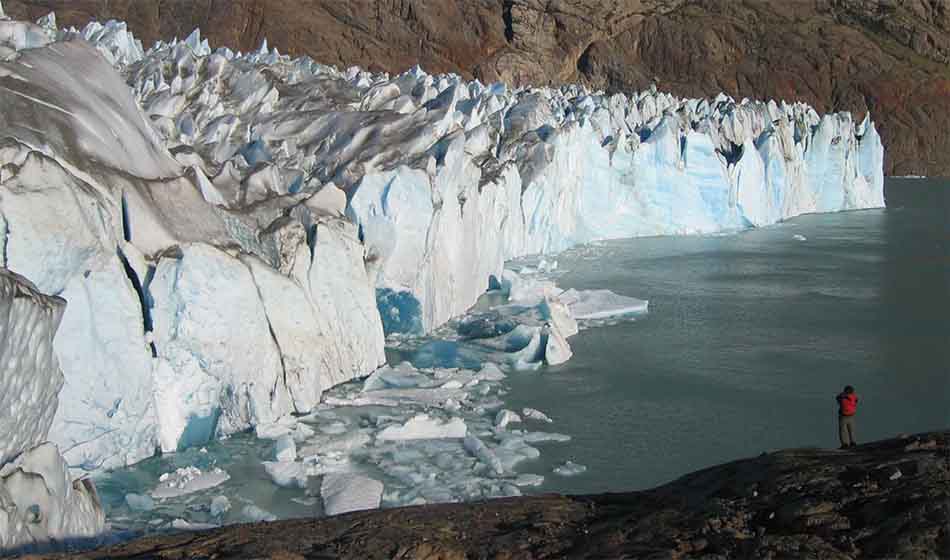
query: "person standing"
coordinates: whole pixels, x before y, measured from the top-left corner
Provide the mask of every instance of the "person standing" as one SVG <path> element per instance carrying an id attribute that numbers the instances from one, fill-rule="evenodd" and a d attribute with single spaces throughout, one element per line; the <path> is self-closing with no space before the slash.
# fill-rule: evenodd
<path id="1" fill-rule="evenodd" d="M 845 449 L 856 446 L 854 437 L 855 431 L 855 417 L 858 401 L 858 397 L 851 385 L 845 386 L 842 392 L 836 396 L 836 400 L 839 406 L 838 422 L 839 428 L 839 437 L 841 445 L 840 449 Z"/>

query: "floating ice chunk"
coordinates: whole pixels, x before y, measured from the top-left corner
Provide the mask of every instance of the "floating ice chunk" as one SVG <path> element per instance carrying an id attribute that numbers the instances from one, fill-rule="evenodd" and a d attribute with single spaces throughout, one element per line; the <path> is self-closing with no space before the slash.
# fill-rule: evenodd
<path id="1" fill-rule="evenodd" d="M 554 468 L 553 472 L 561 476 L 574 476 L 586 472 L 587 467 L 569 460 L 564 463 Z"/>
<path id="2" fill-rule="evenodd" d="M 263 462 L 265 471 L 274 483 L 278 486 L 288 488 L 299 488 L 303 489 L 307 488 L 307 482 L 309 477 L 315 473 L 314 467 L 300 462 Z"/>
<path id="3" fill-rule="evenodd" d="M 375 396 L 360 396 L 351 398 L 343 397 L 336 397 L 331 395 L 323 398 L 322 403 L 331 406 L 350 406 L 354 407 L 363 406 L 374 406 L 397 407 L 400 403 L 396 399 L 382 398 Z"/>
<path id="4" fill-rule="evenodd" d="M 151 497 L 156 499 L 176 497 L 208 489 L 219 485 L 231 478 L 227 473 L 218 467 L 204 473 L 201 469 L 194 467 L 184 467 L 172 472 L 162 474 L 159 479 L 160 483 L 151 493 Z"/>
<path id="5" fill-rule="evenodd" d="M 304 442 L 315 434 L 314 430 L 310 427 L 303 423 L 299 423 L 294 430 L 293 437 L 296 442 Z"/>
<path id="6" fill-rule="evenodd" d="M 394 367 L 386 366 L 378 369 L 370 375 L 364 383 L 363 388 L 364 392 L 375 391 L 393 388 L 404 388 L 425 387 L 431 385 L 431 379 L 418 371 L 410 363 L 404 362 Z"/>
<path id="7" fill-rule="evenodd" d="M 546 347 L 542 346 L 542 335 L 540 327 L 533 327 L 525 325 L 518 325 L 513 331 L 504 337 L 511 344 L 523 345 L 520 350 L 510 353 L 508 358 L 512 366 L 517 370 L 529 370 L 541 368 L 544 358 L 544 354 Z"/>
<path id="8" fill-rule="evenodd" d="M 502 438 L 501 444 L 494 449 L 493 452 L 497 458 L 505 472 L 509 472 L 513 470 L 517 464 L 525 460 L 538 458 L 541 455 L 539 450 L 527 444 L 525 438 L 515 435 L 511 435 Z"/>
<path id="9" fill-rule="evenodd" d="M 329 440 L 320 437 L 315 443 L 311 443 L 301 446 L 298 452 L 299 456 L 303 457 L 305 461 L 310 457 L 317 456 L 325 456 L 332 453 L 347 454 L 354 450 L 364 448 L 370 443 L 372 439 L 370 435 L 366 430 L 353 430 L 336 436 Z"/>
<path id="10" fill-rule="evenodd" d="M 569 289 L 557 297 L 567 305 L 574 318 L 579 320 L 592 319 L 600 319 L 624 315 L 644 313 L 648 311 L 648 301 L 619 295 L 608 290 L 580 290 Z"/>
<path id="11" fill-rule="evenodd" d="M 478 371 L 475 377 L 476 379 L 486 381 L 499 381 L 505 379 L 506 375 L 502 371 L 495 363 L 487 363 L 483 365 L 482 369 Z"/>
<path id="12" fill-rule="evenodd" d="M 503 464 L 496 454 L 490 449 L 489 449 L 481 439 L 474 435 L 469 435 L 465 437 L 463 444 L 466 450 L 480 461 L 489 467 L 489 469 L 497 475 L 502 475 L 505 471 Z"/>
<path id="13" fill-rule="evenodd" d="M 527 473 L 523 473 L 518 475 L 513 483 L 517 486 L 540 486 L 544 481 L 544 477 L 540 475 Z"/>
<path id="14" fill-rule="evenodd" d="M 459 334 L 465 339 L 473 340 L 493 338 L 505 334 L 515 328 L 516 323 L 512 317 L 505 316 L 495 310 L 491 310 L 486 312 L 466 315 L 462 318 L 457 328 Z"/>
<path id="15" fill-rule="evenodd" d="M 805 241 L 808 239 L 803 235 L 799 234 L 795 234 L 792 238 L 798 241 Z"/>
<path id="16" fill-rule="evenodd" d="M 229 499 L 226 496 L 220 495 L 212 498 L 210 505 L 210 512 L 213 517 L 218 517 L 223 515 L 231 509 L 231 504 Z"/>
<path id="17" fill-rule="evenodd" d="M 460 389 L 463 387 L 463 383 L 461 381 L 453 379 L 443 384 L 440 388 L 445 389 Z"/>
<path id="18" fill-rule="evenodd" d="M 570 308 L 559 298 L 550 296 L 544 298 L 539 306 L 543 318 L 547 320 L 565 338 L 572 336 L 578 332 L 578 326 Z"/>
<path id="19" fill-rule="evenodd" d="M 564 434 L 545 432 L 528 432 L 524 434 L 524 440 L 530 443 L 547 442 L 545 441 L 556 442 L 567 442 L 571 440 L 571 436 Z"/>
<path id="20" fill-rule="evenodd" d="M 198 531 L 216 528 L 219 526 L 213 524 L 190 522 L 180 518 L 176 518 L 171 525 L 173 529 L 184 531 Z"/>
<path id="21" fill-rule="evenodd" d="M 265 439 L 276 440 L 286 435 L 291 433 L 292 429 L 291 427 L 277 423 L 268 423 L 264 424 L 260 424 L 255 427 L 255 434 L 258 439 Z"/>
<path id="22" fill-rule="evenodd" d="M 521 419 L 518 414 L 510 410 L 504 409 L 497 413 L 494 420 L 494 424 L 496 428 L 503 429 L 510 423 L 517 422 L 521 422 Z"/>
<path id="23" fill-rule="evenodd" d="M 324 512 L 328 515 L 335 515 L 353 511 L 375 509 L 379 507 L 384 487 L 382 483 L 374 479 L 351 473 L 329 473 L 323 477 L 320 490 L 324 505 Z"/>
<path id="24" fill-rule="evenodd" d="M 302 505 L 306 507 L 310 507 L 315 505 L 317 501 L 317 497 L 307 497 L 303 498 L 299 497 L 296 497 L 289 500 L 295 503 Z"/>
<path id="25" fill-rule="evenodd" d="M 544 352 L 544 359 L 550 365 L 556 365 L 561 364 L 569 360 L 573 354 L 570 346 L 565 337 L 560 330 L 552 325 L 547 330 Z"/>
<path id="26" fill-rule="evenodd" d="M 542 301 L 546 296 L 555 294 L 559 291 L 553 281 L 536 278 L 526 277 L 516 272 L 509 269 L 505 269 L 502 276 L 501 289 L 508 297 L 509 301 L 525 305 L 535 305 Z"/>
<path id="27" fill-rule="evenodd" d="M 536 409 L 527 407 L 522 409 L 522 416 L 525 418 L 550 423 L 554 421 L 544 413 Z"/>
<path id="28" fill-rule="evenodd" d="M 345 433 L 348 429 L 347 424 L 341 421 L 334 421 L 329 423 L 324 424 L 320 424 L 318 427 L 319 431 L 325 434 L 334 435 Z"/>
<path id="29" fill-rule="evenodd" d="M 275 457 L 278 462 L 292 462 L 296 460 L 297 456 L 296 446 L 294 439 L 291 435 L 287 434 L 279 437 L 276 442 L 275 447 Z"/>
<path id="30" fill-rule="evenodd" d="M 466 436 L 467 426 L 461 418 L 455 417 L 444 422 L 425 414 L 419 414 L 408 420 L 404 425 L 394 425 L 386 427 L 376 436 L 378 440 L 401 440 L 424 439 L 453 438 L 462 438 Z"/>
<path id="31" fill-rule="evenodd" d="M 278 518 L 273 514 L 258 507 L 252 504 L 244 507 L 241 511 L 243 517 L 250 522 L 267 522 L 274 521 Z"/>
<path id="32" fill-rule="evenodd" d="M 155 507 L 155 501 L 149 496 L 131 493 L 125 495 L 125 502 L 131 510 L 144 512 L 153 510 Z"/>

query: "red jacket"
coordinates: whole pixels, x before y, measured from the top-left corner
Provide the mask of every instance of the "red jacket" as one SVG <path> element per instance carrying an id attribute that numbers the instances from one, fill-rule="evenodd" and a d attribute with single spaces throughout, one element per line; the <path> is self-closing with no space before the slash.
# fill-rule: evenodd
<path id="1" fill-rule="evenodd" d="M 841 393 L 835 398 L 839 404 L 839 414 L 846 416 L 851 416 L 855 414 L 857 409 L 858 397 L 856 393 L 845 394 L 847 393 Z"/>

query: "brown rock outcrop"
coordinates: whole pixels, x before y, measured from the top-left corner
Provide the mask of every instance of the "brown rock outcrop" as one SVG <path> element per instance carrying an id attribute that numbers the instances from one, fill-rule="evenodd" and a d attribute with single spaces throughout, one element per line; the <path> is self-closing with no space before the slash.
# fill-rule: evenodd
<path id="1" fill-rule="evenodd" d="M 653 84 L 679 95 L 714 96 L 722 90 L 738 98 L 776 98 L 807 101 L 822 111 L 850 110 L 859 117 L 871 109 L 887 148 L 885 173 L 950 176 L 950 4 L 944 0 L 796 0 L 791 2 L 763 0 L 377 0 L 226 0 L 4 0 L 4 7 L 11 16 L 34 19 L 54 9 L 61 24 L 79 26 L 91 19 L 123 18 L 147 45 L 159 38 L 183 37 L 198 26 L 213 44 L 245 50 L 256 48 L 265 37 L 283 53 L 308 54 L 320 62 L 342 66 L 357 65 L 376 70 L 400 71 L 418 63 L 431 72 L 454 72 L 488 81 L 499 79 L 518 84 L 557 84 L 577 81 L 614 91 L 640 90 Z"/>
<path id="2" fill-rule="evenodd" d="M 154 537 L 71 557 L 88 560 L 111 558 L 162 559 L 199 558 L 352 558 L 356 559 L 573 558 L 950 558 L 950 431 L 871 443 L 846 452 L 814 449 L 785 450 L 706 469 L 650 491 L 575 497 L 551 496 L 512 498 L 469 504 L 448 504 L 354 513 L 327 519 L 305 519 L 227 527 L 207 532 Z"/>

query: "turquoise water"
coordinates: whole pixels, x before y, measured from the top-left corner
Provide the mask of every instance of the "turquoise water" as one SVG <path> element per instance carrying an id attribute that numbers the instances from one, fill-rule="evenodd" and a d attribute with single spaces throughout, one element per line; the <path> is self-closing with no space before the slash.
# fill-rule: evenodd
<path id="1" fill-rule="evenodd" d="M 569 445 L 543 445 L 540 459 L 522 470 L 547 476 L 539 491 L 580 492 L 617 491 L 650 487 L 707 466 L 779 448 L 807 446 L 838 447 L 834 396 L 846 384 L 854 385 L 861 398 L 857 428 L 858 442 L 950 426 L 950 184 L 898 182 L 887 209 L 800 217 L 780 225 L 722 237 L 653 238 L 609 242 L 574 250 L 558 258 L 564 273 L 557 281 L 562 288 L 601 288 L 650 300 L 650 314 L 636 322 L 584 331 L 570 340 L 575 353 L 572 361 L 537 374 L 510 376 L 509 407 L 538 407 L 555 419 L 554 428 L 575 438 Z M 587 473 L 568 478 L 551 475 L 551 468 L 568 459 L 587 465 Z"/>

